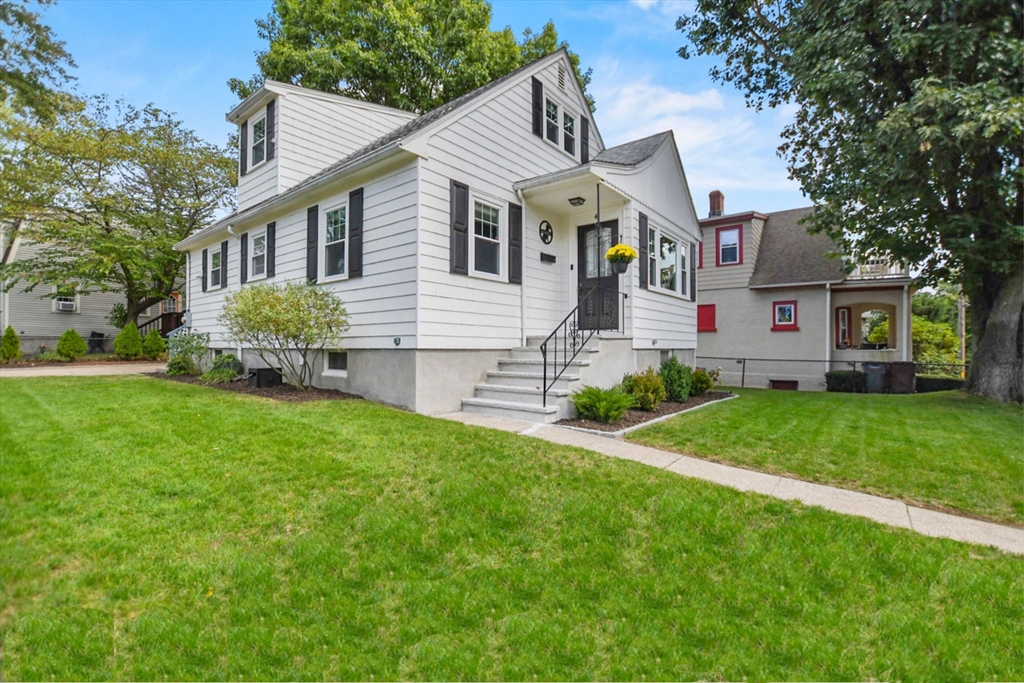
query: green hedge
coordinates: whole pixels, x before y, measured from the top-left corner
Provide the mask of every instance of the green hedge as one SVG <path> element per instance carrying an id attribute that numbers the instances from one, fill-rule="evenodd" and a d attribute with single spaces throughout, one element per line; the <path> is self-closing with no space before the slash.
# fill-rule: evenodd
<path id="1" fill-rule="evenodd" d="M 833 392 L 852 393 L 864 393 L 866 389 L 866 377 L 864 373 L 860 371 L 846 370 L 829 371 L 825 374 L 827 391 Z"/>
<path id="2" fill-rule="evenodd" d="M 926 393 L 961 389 L 964 383 L 964 379 L 942 376 L 918 375 L 916 379 L 916 393 Z"/>

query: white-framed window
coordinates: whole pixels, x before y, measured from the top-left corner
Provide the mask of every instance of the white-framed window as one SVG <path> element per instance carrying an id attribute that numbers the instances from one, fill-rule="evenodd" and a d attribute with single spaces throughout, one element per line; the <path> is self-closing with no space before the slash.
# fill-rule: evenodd
<path id="1" fill-rule="evenodd" d="M 325 355 L 324 362 L 323 374 L 327 376 L 342 377 L 347 377 L 348 373 L 348 360 L 347 351 L 337 350 L 328 350 Z"/>
<path id="2" fill-rule="evenodd" d="M 741 228 L 737 227 L 736 228 L 720 229 L 717 231 L 718 243 L 718 265 L 731 265 L 741 263 L 740 244 L 741 237 L 740 236 Z"/>
<path id="3" fill-rule="evenodd" d="M 163 303 L 163 313 L 172 313 L 177 311 L 177 299 L 173 296 L 166 299 Z"/>
<path id="4" fill-rule="evenodd" d="M 343 204 L 326 210 L 323 217 L 323 278 L 340 278 L 346 276 L 347 209 L 347 205 Z"/>
<path id="5" fill-rule="evenodd" d="M 250 268 L 249 279 L 258 279 L 266 276 L 266 249 L 267 245 L 266 232 L 262 231 L 251 235 L 250 254 Z"/>
<path id="6" fill-rule="evenodd" d="M 565 151 L 571 155 L 575 155 L 575 118 L 567 112 L 563 112 L 563 146 Z"/>
<path id="7" fill-rule="evenodd" d="M 208 288 L 215 288 L 220 287 L 222 275 L 221 250 L 217 249 L 210 254 L 210 260 L 209 281 Z"/>
<path id="8" fill-rule="evenodd" d="M 547 98 L 545 107 L 546 115 L 546 138 L 557 146 L 559 142 L 559 105 L 551 100 Z"/>
<path id="9" fill-rule="evenodd" d="M 648 287 L 685 296 L 688 291 L 688 243 L 668 234 L 660 227 L 650 225 L 648 236 Z"/>
<path id="10" fill-rule="evenodd" d="M 253 120 L 251 126 L 251 167 L 255 167 L 266 160 L 266 139 L 267 135 L 266 124 L 266 115 L 264 114 Z"/>
<path id="11" fill-rule="evenodd" d="M 503 253 L 502 244 L 501 216 L 502 212 L 499 206 L 474 198 L 473 205 L 474 209 L 471 253 L 472 273 L 488 276 L 500 277 L 502 273 L 502 257 Z"/>

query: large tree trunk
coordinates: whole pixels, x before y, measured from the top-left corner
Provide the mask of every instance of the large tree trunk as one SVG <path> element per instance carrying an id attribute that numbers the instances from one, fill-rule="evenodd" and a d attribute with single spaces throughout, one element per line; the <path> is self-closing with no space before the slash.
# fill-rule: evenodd
<path id="1" fill-rule="evenodd" d="M 1014 270 L 995 287 L 979 287 L 977 291 L 967 292 L 971 303 L 971 321 L 974 334 L 974 346 L 965 388 L 971 393 L 999 401 L 1024 401 L 1024 314 L 1024 267 L 1018 263 Z"/>

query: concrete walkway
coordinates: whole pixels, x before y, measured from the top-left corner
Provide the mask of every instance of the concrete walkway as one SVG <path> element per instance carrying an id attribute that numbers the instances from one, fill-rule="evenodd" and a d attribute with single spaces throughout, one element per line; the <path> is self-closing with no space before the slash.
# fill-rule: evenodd
<path id="1" fill-rule="evenodd" d="M 742 491 L 749 491 L 787 500 L 795 500 L 843 514 L 864 517 L 884 524 L 909 529 L 924 535 L 995 547 L 1014 554 L 1024 555 L 1024 529 L 934 511 L 906 504 L 900 501 L 711 462 L 620 440 L 550 425 L 541 425 L 512 420 L 462 413 L 451 413 L 440 417 L 472 425 L 502 430 L 542 439 L 554 443 L 582 448 L 613 457 L 635 461 L 684 476 L 700 479 Z"/>
<path id="2" fill-rule="evenodd" d="M 136 362 L 132 363 L 107 363 L 81 364 L 69 363 L 65 365 L 38 366 L 34 367 L 0 366 L 0 378 L 13 378 L 55 376 L 94 376 L 135 374 L 161 372 L 166 370 L 166 362 Z"/>

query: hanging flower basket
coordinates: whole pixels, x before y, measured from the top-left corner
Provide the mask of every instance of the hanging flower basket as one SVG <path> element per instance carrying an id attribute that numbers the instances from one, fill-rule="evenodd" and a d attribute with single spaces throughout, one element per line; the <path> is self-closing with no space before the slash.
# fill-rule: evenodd
<path id="1" fill-rule="evenodd" d="M 633 248 L 628 245 L 620 243 L 611 247 L 606 254 L 606 258 L 611 264 L 614 273 L 619 274 L 625 273 L 630 263 L 638 257 L 637 253 Z"/>

